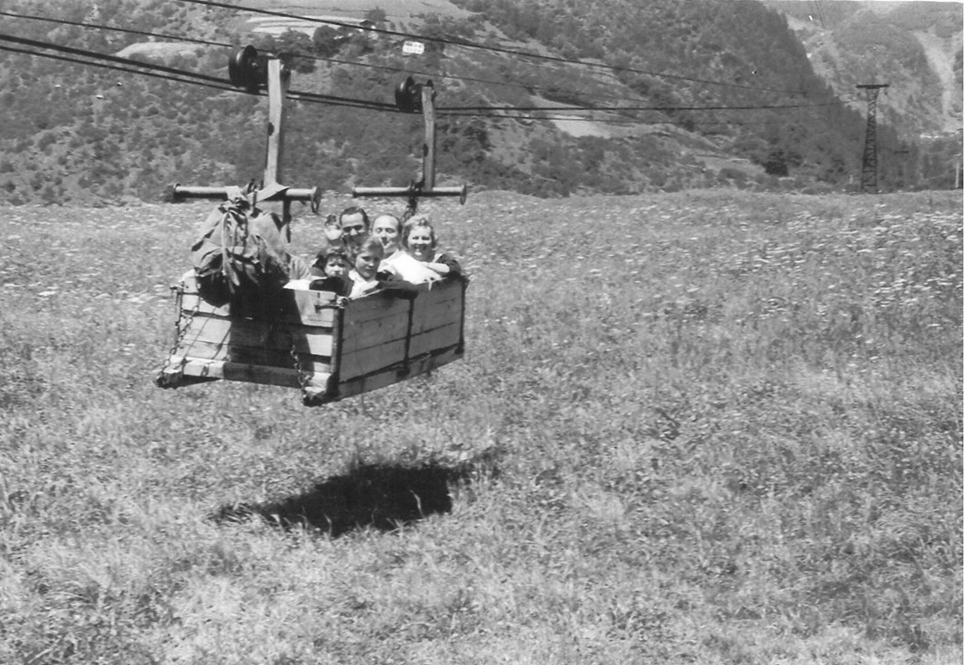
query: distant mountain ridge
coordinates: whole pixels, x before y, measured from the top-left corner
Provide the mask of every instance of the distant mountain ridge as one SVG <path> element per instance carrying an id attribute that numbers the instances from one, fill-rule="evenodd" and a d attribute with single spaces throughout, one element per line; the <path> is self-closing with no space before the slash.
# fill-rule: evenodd
<path id="1" fill-rule="evenodd" d="M 54 9 L 40 0 L 3 3 L 6 10 L 236 45 L 252 41 L 263 52 L 280 52 L 293 70 L 293 90 L 390 103 L 394 87 L 408 74 L 435 80 L 440 108 L 438 134 L 440 183 L 466 182 L 474 189 L 510 189 L 546 197 L 588 192 L 624 193 L 700 187 L 728 187 L 805 191 L 852 188 L 859 179 L 865 121 L 860 103 L 844 81 L 837 93 L 815 73 L 814 60 L 830 62 L 829 56 L 817 55 L 797 37 L 830 39 L 826 30 L 804 34 L 793 8 L 769 9 L 757 2 L 723 3 L 610 0 L 432 0 L 432 5 L 411 1 L 352 5 L 355 19 L 368 16 L 384 29 L 433 37 L 422 56 L 403 56 L 404 35 L 367 35 L 328 28 L 308 34 L 256 35 L 247 24 L 251 7 L 332 15 L 337 3 L 311 0 L 290 3 L 244 0 L 236 11 L 154 0 L 101 0 L 94 9 L 83 4 Z M 162 199 L 171 183 L 240 184 L 261 176 L 266 106 L 264 98 L 0 50 L 0 202 L 110 202 Z M 355 184 L 407 184 L 418 169 L 422 127 L 417 116 L 301 102 L 289 105 L 284 176 L 294 183 L 341 191 Z M 23 19 L 4 19 L 7 32 L 102 53 L 113 53 L 225 79 L 231 48 L 178 44 L 173 40 Z M 912 135 L 898 136 L 885 112 L 878 133 L 881 188 L 951 186 L 945 166 L 950 153 L 930 158 Z M 908 109 L 929 118 L 946 103 L 926 77 Z M 840 12 L 839 35 L 860 30 L 850 22 L 860 12 Z M 927 55 L 915 54 L 901 66 L 923 73 Z M 555 59 L 542 61 L 511 54 L 516 51 L 537 52 Z M 503 50 L 459 47 L 462 40 Z M 944 81 L 946 68 L 932 77 Z"/>

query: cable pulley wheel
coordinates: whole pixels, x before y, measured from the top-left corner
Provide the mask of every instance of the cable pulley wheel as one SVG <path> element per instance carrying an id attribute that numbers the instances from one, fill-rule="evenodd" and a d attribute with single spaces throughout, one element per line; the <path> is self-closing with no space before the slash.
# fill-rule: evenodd
<path id="1" fill-rule="evenodd" d="M 421 90 L 422 86 L 416 83 L 412 77 L 408 77 L 401 83 L 397 87 L 395 91 L 395 100 L 397 108 L 401 111 L 407 113 L 418 113 L 422 111 Z"/>
<path id="2" fill-rule="evenodd" d="M 228 64 L 229 79 L 234 86 L 253 92 L 259 88 L 267 85 L 267 69 L 265 65 L 265 58 L 259 55 L 256 49 L 250 44 L 237 50 L 231 57 Z"/>

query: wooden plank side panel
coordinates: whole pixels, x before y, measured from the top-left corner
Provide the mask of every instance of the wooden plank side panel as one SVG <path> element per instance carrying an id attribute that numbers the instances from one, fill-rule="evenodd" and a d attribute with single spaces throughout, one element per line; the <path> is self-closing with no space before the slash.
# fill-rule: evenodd
<path id="1" fill-rule="evenodd" d="M 362 376 L 394 366 L 403 364 L 406 360 L 406 339 L 390 341 L 377 346 L 342 354 L 339 381 L 344 381 Z M 460 326 L 458 322 L 447 324 L 433 330 L 426 331 L 412 336 L 409 345 L 407 359 L 411 359 L 446 347 L 459 345 L 460 337 Z"/>
<path id="2" fill-rule="evenodd" d="M 202 299 L 196 292 L 190 291 L 184 291 L 181 298 L 182 309 L 186 315 L 199 314 L 226 318 L 230 316 L 230 310 L 229 305 L 215 306 Z"/>
<path id="3" fill-rule="evenodd" d="M 433 330 L 429 330 L 412 336 L 410 344 L 409 353 L 410 358 L 416 357 L 426 353 L 430 353 L 440 348 L 458 345 L 460 338 L 460 326 L 459 322 L 446 324 Z"/>
<path id="4" fill-rule="evenodd" d="M 342 399 L 366 392 L 373 391 L 430 371 L 461 358 L 463 354 L 457 353 L 455 348 L 442 350 L 436 354 L 415 359 L 410 365 L 407 373 L 402 372 L 397 368 L 390 368 L 364 376 L 341 380 L 337 385 L 336 394 L 332 395 L 329 401 L 336 399 Z"/>
<path id="5" fill-rule="evenodd" d="M 371 297 L 352 301 L 346 306 L 342 351 L 345 355 L 404 339 L 409 332 L 409 307 L 411 307 L 411 333 L 416 334 L 461 321 L 463 306 L 463 292 L 461 283 L 448 281 L 437 284 L 430 290 L 423 286 L 417 297 L 412 301 L 397 298 L 388 294 L 375 294 Z"/>
<path id="6" fill-rule="evenodd" d="M 379 346 L 387 342 L 404 339 L 408 331 L 409 317 L 408 306 L 404 311 L 395 311 L 390 315 L 375 319 L 370 319 L 364 322 L 347 322 L 343 330 L 342 351 L 343 356 L 352 353 Z"/>
<path id="7" fill-rule="evenodd" d="M 346 304 L 345 317 L 346 326 L 362 325 L 369 321 L 397 315 L 403 312 L 407 312 L 409 300 L 397 297 L 390 292 L 377 292 L 368 296 L 350 301 Z M 420 309 L 431 309 L 440 303 L 454 300 L 461 303 L 463 296 L 463 284 L 457 280 L 444 280 L 430 286 L 426 284 L 417 286 L 417 295 L 414 299 L 416 316 Z"/>
<path id="8" fill-rule="evenodd" d="M 286 294 L 294 299 L 298 313 L 285 317 L 285 321 L 317 326 L 332 327 L 337 324 L 337 318 L 342 306 L 338 295 L 328 292 L 296 288 L 286 290 Z M 201 298 L 198 292 L 195 274 L 192 269 L 183 274 L 176 288 L 181 292 L 181 305 L 185 315 L 203 314 L 231 318 L 231 313 L 229 305 L 215 306 Z"/>
<path id="9" fill-rule="evenodd" d="M 223 361 L 186 359 L 183 368 L 183 374 L 187 376 L 248 382 L 292 388 L 301 388 L 301 377 L 296 370 Z M 314 392 L 321 391 L 327 392 L 330 379 L 330 375 L 324 372 L 305 375 L 306 386 Z"/>
<path id="10" fill-rule="evenodd" d="M 175 355 L 198 359 L 209 360 L 225 361 L 229 359 L 228 348 L 226 344 L 198 341 L 194 341 L 189 344 L 180 345 L 175 352 Z"/>
<path id="11" fill-rule="evenodd" d="M 251 347 L 245 347 L 227 346 L 204 342 L 196 342 L 189 346 L 178 349 L 174 356 L 183 356 L 192 360 L 231 362 L 260 365 L 269 368 L 295 369 L 295 360 L 289 352 Z M 314 371 L 330 372 L 330 358 L 303 354 L 298 354 L 299 367 L 308 372 Z"/>
<path id="12" fill-rule="evenodd" d="M 461 299 L 463 291 L 463 285 L 461 281 L 454 279 L 448 279 L 432 284 L 430 289 L 426 284 L 424 293 L 419 294 L 419 298 L 422 303 L 430 304 L 456 298 Z"/>
<path id="13" fill-rule="evenodd" d="M 353 320 L 350 304 L 349 313 L 344 331 L 343 353 L 350 353 L 379 346 L 386 343 L 403 339 L 408 334 L 409 315 L 408 310 L 394 307 L 379 318 L 372 318 L 362 321 Z M 411 334 L 418 334 L 451 323 L 460 323 L 463 303 L 460 291 L 456 294 L 446 294 L 446 299 L 427 299 L 428 293 L 420 294 L 414 301 L 412 316 Z"/>
<path id="14" fill-rule="evenodd" d="M 330 356 L 332 349 L 332 329 L 310 326 L 297 326 L 290 324 L 281 328 L 276 327 L 265 330 L 263 324 L 251 320 L 233 324 L 229 340 L 232 346 L 256 346 L 271 349 L 290 351 L 293 347 L 297 353 L 307 353 L 319 356 Z"/>
<path id="15" fill-rule="evenodd" d="M 223 318 L 197 315 L 189 319 L 182 318 L 180 325 L 187 326 L 182 332 L 176 353 L 183 355 L 196 355 L 203 358 L 223 360 L 227 359 L 228 339 L 230 327 L 230 322 Z"/>
<path id="16" fill-rule="evenodd" d="M 405 339 L 391 341 L 375 346 L 348 353 L 342 354 L 339 374 L 342 381 L 361 376 L 401 363 L 405 360 Z"/>
<path id="17" fill-rule="evenodd" d="M 238 363 L 249 364 L 286 369 L 294 369 L 297 361 L 291 356 L 290 352 L 252 347 L 243 347 L 231 346 L 228 352 L 227 360 Z M 318 356 L 306 354 L 298 354 L 297 365 L 304 371 L 330 371 L 330 358 Z"/>
<path id="18" fill-rule="evenodd" d="M 228 307 L 214 308 L 187 289 L 182 296 L 182 312 L 190 326 L 166 371 L 176 377 L 181 354 L 185 355 L 183 366 L 185 377 L 242 381 L 301 388 L 301 377 L 311 376 L 307 393 L 316 403 L 323 403 L 383 387 L 461 358 L 461 337 L 464 306 L 464 289 L 461 282 L 453 280 L 435 284 L 432 289 L 423 288 L 413 302 L 384 293 L 353 301 L 333 301 L 327 293 L 314 304 L 315 313 L 302 311 L 301 321 L 281 325 L 249 319 L 231 319 Z M 338 391 L 328 391 L 332 366 L 338 369 Z M 297 371 L 290 351 L 294 344 L 303 373 Z M 411 337 L 407 340 L 410 307 L 412 308 Z M 342 339 L 336 339 L 342 318 Z"/>
<path id="19" fill-rule="evenodd" d="M 330 356 L 332 349 L 332 329 L 315 326 L 300 326 L 291 324 L 280 326 L 254 320 L 240 320 L 195 316 L 191 321 L 183 336 L 183 345 L 187 347 L 196 342 L 203 342 L 233 346 L 255 347 L 290 352 L 292 345 L 298 353 L 306 353 L 319 356 Z"/>
<path id="20" fill-rule="evenodd" d="M 325 301 L 319 301 L 311 308 L 302 308 L 297 316 L 281 318 L 286 323 L 290 323 L 331 328 L 336 325 L 337 317 L 341 309 L 338 305 Z M 205 315 L 230 319 L 231 315 L 230 307 L 226 305 L 215 307 L 198 296 L 196 292 L 186 292 L 182 296 L 182 311 L 185 316 Z M 320 295 L 325 292 L 316 292 Z"/>
<path id="21" fill-rule="evenodd" d="M 449 297 L 442 299 L 435 299 L 423 301 L 416 300 L 413 315 L 413 322 L 412 333 L 418 333 L 433 329 L 451 323 L 460 323 L 462 314 L 463 304 L 461 291 L 455 294 L 445 294 Z"/>
<path id="22" fill-rule="evenodd" d="M 408 312 L 410 301 L 395 296 L 385 292 L 377 292 L 358 299 L 350 300 L 344 310 L 344 327 L 346 331 L 360 326 L 364 326 L 367 322 L 397 316 Z"/>
<path id="23" fill-rule="evenodd" d="M 411 337 L 407 344 L 409 302 L 383 293 L 380 298 L 363 299 L 349 302 L 345 311 L 345 325 L 338 379 L 343 382 L 401 365 L 408 359 L 460 343 L 464 291 L 461 283 L 453 280 L 436 284 L 431 290 L 423 289 L 413 302 Z M 383 298 L 392 298 L 387 303 Z"/>

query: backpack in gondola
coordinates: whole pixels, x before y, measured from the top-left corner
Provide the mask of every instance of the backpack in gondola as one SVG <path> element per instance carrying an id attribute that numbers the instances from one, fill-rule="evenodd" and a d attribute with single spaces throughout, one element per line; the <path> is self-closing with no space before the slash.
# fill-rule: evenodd
<path id="1" fill-rule="evenodd" d="M 288 280 L 286 244 L 281 220 L 277 215 L 260 210 L 241 194 L 221 204 L 200 224 L 198 237 L 192 246 L 192 257 L 200 296 L 212 305 L 219 306 L 229 303 L 241 313 L 250 314 L 264 309 L 281 290 Z"/>

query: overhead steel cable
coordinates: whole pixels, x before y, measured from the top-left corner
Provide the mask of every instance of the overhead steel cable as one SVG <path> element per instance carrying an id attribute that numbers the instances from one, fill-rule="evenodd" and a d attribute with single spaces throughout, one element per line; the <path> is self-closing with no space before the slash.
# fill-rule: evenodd
<path id="1" fill-rule="evenodd" d="M 45 53 L 8 46 L 0 44 L 0 51 L 8 52 L 45 58 L 76 64 L 91 66 L 99 68 L 201 86 L 241 94 L 251 94 L 233 86 L 230 81 L 224 80 L 222 86 L 207 82 L 181 78 L 177 76 L 151 71 L 144 71 L 116 65 L 55 54 Z M 671 124 L 663 120 L 636 120 L 565 116 L 544 116 L 512 115 L 508 113 L 492 114 L 466 112 L 446 114 L 455 117 L 473 117 L 493 119 L 526 119 L 534 121 L 574 121 L 627 126 L 640 125 Z M 336 106 L 342 106 L 366 110 L 400 112 L 393 105 L 354 99 L 321 95 L 307 92 L 289 91 L 288 96 L 298 101 Z M 697 121 L 693 123 L 698 125 L 739 124 L 758 124 L 760 123 L 720 122 Z M 264 96 L 262 92 L 253 94 Z"/>
<path id="2" fill-rule="evenodd" d="M 132 68 L 90 60 L 84 60 L 63 55 L 37 52 L 8 46 L 0 44 L 0 51 L 5 51 L 101 68 L 181 83 L 196 85 L 239 94 L 250 94 L 231 85 L 229 81 L 222 81 L 223 85 L 219 85 L 209 82 L 182 78 L 178 76 L 154 71 Z M 496 120 L 527 120 L 535 122 L 582 122 L 600 125 L 629 127 L 645 125 L 675 125 L 665 120 L 651 120 L 542 115 L 538 116 L 522 115 L 515 115 L 505 112 L 494 114 L 471 112 L 455 112 L 446 114 L 451 117 L 466 117 Z M 391 105 L 359 100 L 291 91 L 287 97 L 308 103 L 319 103 L 329 106 L 354 108 L 364 110 L 400 112 Z M 767 123 L 753 122 L 736 122 L 702 121 L 694 118 L 691 122 L 694 126 L 744 125 L 752 125 L 763 126 Z"/>
<path id="3" fill-rule="evenodd" d="M 598 124 L 625 126 L 648 125 L 675 125 L 665 119 L 653 120 L 646 120 L 622 118 L 602 118 L 587 116 L 544 115 L 538 116 L 519 115 L 467 114 L 450 114 L 450 117 L 483 118 L 495 120 L 526 120 L 534 122 L 552 121 L 565 122 L 584 122 Z M 705 121 L 694 120 L 694 124 L 699 125 L 755 125 L 760 123 Z"/>
<path id="4" fill-rule="evenodd" d="M 486 114 L 492 118 L 496 112 L 542 112 L 557 113 L 578 111 L 601 112 L 642 111 L 736 111 L 759 110 L 794 109 L 831 106 L 844 103 L 838 101 L 829 103 L 784 105 L 706 106 L 646 106 L 624 107 L 572 106 L 553 107 L 483 106 L 438 107 L 437 112 L 447 114 Z M 236 90 L 228 80 L 190 71 L 72 47 L 0 33 L 0 41 L 6 41 L 36 48 L 47 49 L 111 63 L 124 67 L 123 71 L 134 72 L 141 70 L 162 73 L 176 81 L 208 84 L 221 90 Z M 310 92 L 289 90 L 288 95 L 294 99 L 380 111 L 399 112 L 394 104 Z M 82 64 L 95 64 L 89 61 L 76 61 Z"/>
<path id="5" fill-rule="evenodd" d="M 234 5 L 212 0 L 180 0 L 187 3 L 286 18 L 376 33 L 466 48 L 470 48 L 541 60 L 610 70 L 616 72 L 630 72 L 654 77 L 763 92 L 773 92 L 797 95 L 807 95 L 804 91 L 751 86 L 732 83 L 643 70 L 631 67 L 619 66 L 560 57 L 501 47 L 497 47 L 459 39 L 447 39 L 372 27 L 361 28 L 356 24 L 328 19 L 322 19 L 272 10 Z"/>
<path id="6" fill-rule="evenodd" d="M 394 103 L 379 102 L 371 100 L 364 100 L 304 91 L 289 90 L 287 96 L 296 100 L 345 106 L 349 106 L 383 112 L 402 113 Z"/>
<path id="7" fill-rule="evenodd" d="M 110 70 L 141 75 L 178 82 L 204 86 L 227 91 L 238 91 L 232 87 L 229 81 L 223 81 L 224 85 L 220 86 L 211 82 L 205 82 L 183 78 L 179 76 L 151 71 L 138 70 L 113 64 L 109 64 L 62 55 L 38 52 L 4 45 L 0 43 L 0 51 L 22 54 L 77 64 L 96 67 Z"/>
<path id="8" fill-rule="evenodd" d="M 551 121 L 556 122 L 578 122 L 624 126 L 660 125 L 679 126 L 669 120 L 665 119 L 633 119 L 601 118 L 586 116 L 542 116 L 534 117 L 519 115 L 491 115 L 478 113 L 478 114 L 451 115 L 446 117 L 479 118 L 493 120 L 507 120 L 541 122 Z M 688 123 L 694 126 L 766 126 L 767 123 L 758 121 L 750 122 L 733 121 L 733 122 L 716 120 L 708 121 L 702 121 L 698 119 L 693 119 Z"/>
<path id="9" fill-rule="evenodd" d="M 223 85 L 218 85 L 212 82 L 186 79 L 174 75 L 151 71 L 145 71 L 121 66 L 56 54 L 44 53 L 0 44 L 0 51 L 45 58 L 68 63 L 91 66 L 108 70 L 134 74 L 181 83 L 185 83 L 240 94 L 251 94 L 235 87 L 227 80 L 222 81 Z M 591 122 L 601 124 L 633 126 L 638 125 L 669 124 L 665 120 L 653 121 L 563 116 L 541 116 L 535 117 L 504 114 L 499 115 L 478 113 L 451 113 L 457 117 L 473 117 L 495 119 L 528 119 L 534 121 L 568 121 Z M 289 91 L 288 97 L 298 101 L 378 111 L 387 111 L 401 113 L 393 105 L 354 99 L 322 95 L 307 92 Z M 698 125 L 723 124 L 757 124 L 755 123 L 727 123 L 694 121 Z M 262 93 L 254 93 L 263 97 Z"/>
<path id="10" fill-rule="evenodd" d="M 21 19 L 42 21 L 78 27 L 110 31 L 149 37 L 223 48 L 237 48 L 237 45 L 226 42 L 219 42 L 182 36 L 131 29 L 94 23 L 83 22 L 4 11 L 0 10 L 0 16 L 7 16 Z M 318 56 L 303 54 L 291 54 L 297 57 L 301 57 L 319 61 L 358 66 L 375 68 L 401 72 L 406 72 L 405 68 L 383 66 L 351 61 L 325 58 Z M 439 78 L 446 77 L 439 74 Z M 447 78 L 460 78 L 451 76 Z"/>
<path id="11" fill-rule="evenodd" d="M 193 38 L 177 35 L 172 35 L 70 20 L 38 16 L 0 10 L 0 15 L 29 20 L 37 20 L 79 27 L 105 30 L 150 37 L 167 39 L 215 47 L 234 48 L 235 44 Z M 539 86 L 512 82 L 488 80 L 470 77 L 426 72 L 412 72 L 403 68 L 322 57 L 308 54 L 291 54 L 296 56 L 317 61 L 393 71 L 439 78 L 518 87 L 528 90 L 544 90 Z M 365 106 L 365 101 L 329 96 L 330 100 L 340 104 Z M 623 101 L 640 101 L 626 96 L 598 93 L 594 96 Z M 592 110 L 622 110 L 623 107 L 585 107 Z M 294 93 L 301 99 L 307 101 L 307 97 L 316 94 L 304 92 Z M 541 110 L 542 107 L 513 107 L 521 111 L 532 110 Z M 769 107 L 761 105 L 752 107 L 761 109 L 770 108 L 792 108 L 792 106 L 775 106 Z M 390 105 L 382 105 L 383 110 L 396 110 Z M 490 110 L 490 107 L 477 107 L 481 110 Z M 315 98 L 320 101 L 324 100 L 324 96 Z M 673 110 L 689 110 L 682 107 Z M 736 110 L 740 107 L 727 107 Z M 189 76 L 191 72 L 183 72 Z"/>
<path id="12" fill-rule="evenodd" d="M 293 53 L 292 56 L 321 62 L 404 73 L 410 75 L 417 75 L 447 80 L 464 81 L 492 85 L 523 88 L 528 91 L 537 90 L 546 90 L 545 86 L 509 81 L 502 81 L 435 72 L 413 71 L 406 68 L 325 57 L 302 53 Z M 235 44 L 194 38 L 178 35 L 152 32 L 94 23 L 76 21 L 0 10 L 0 15 L 27 20 L 34 20 L 79 27 L 96 29 L 155 38 L 159 38 L 222 48 L 235 48 Z M 593 96 L 626 101 L 637 101 L 622 95 L 614 95 L 596 92 Z"/>
<path id="13" fill-rule="evenodd" d="M 403 73 L 407 75 L 417 75 L 446 80 L 464 81 L 492 85 L 523 88 L 528 91 L 547 89 L 543 86 L 510 81 L 499 81 L 437 72 L 413 71 L 406 68 L 334 58 L 328 58 L 312 54 L 300 53 L 290 53 L 294 57 L 320 62 Z M 0 15 L 27 20 L 33 20 L 78 27 L 95 29 L 196 44 L 222 48 L 236 48 L 236 44 L 193 38 L 184 36 L 138 30 L 95 23 L 84 22 L 5 11 L 0 10 Z M 631 99 L 623 95 L 614 95 L 602 93 L 593 93 L 598 97 L 627 101 Z M 281 50 L 281 54 L 287 53 Z"/>
<path id="14" fill-rule="evenodd" d="M 552 88 L 533 84 L 510 81 L 499 81 L 462 75 L 450 74 L 412 70 L 407 68 L 331 58 L 298 53 L 293 56 L 323 62 L 391 71 L 413 76 L 423 76 L 432 79 L 437 79 L 476 83 L 491 85 L 520 88 L 528 92 L 535 91 L 553 92 Z M 602 98 L 626 101 L 638 101 L 623 95 L 616 95 L 604 93 L 594 92 L 592 96 Z M 572 95 L 586 94 L 571 90 Z"/>
<path id="15" fill-rule="evenodd" d="M 576 106 L 543 107 L 539 106 L 522 107 L 518 106 L 470 106 L 436 107 L 438 113 L 497 111 L 532 112 L 536 111 L 555 112 L 574 112 L 585 111 L 608 112 L 631 111 L 734 111 L 757 110 L 794 109 L 833 106 L 842 104 L 841 100 L 836 102 L 805 104 L 725 106 L 650 106 L 618 107 Z"/>
<path id="16" fill-rule="evenodd" d="M 124 66 L 123 71 L 134 72 L 141 70 L 163 73 L 177 81 L 205 83 L 223 90 L 236 90 L 228 80 L 177 68 L 145 62 L 108 54 L 4 34 L 0 33 L 0 40 L 43 49 L 51 50 Z M 580 106 L 551 107 L 481 106 L 437 107 L 438 113 L 455 114 L 485 113 L 491 115 L 495 112 L 548 112 L 557 113 L 571 111 L 615 112 L 622 111 L 724 111 L 804 108 L 835 105 L 839 102 L 824 104 L 776 105 L 660 107 L 656 106 L 614 107 Z M 289 96 L 298 99 L 380 111 L 399 112 L 394 104 L 303 91 L 289 90 Z M 76 62 L 83 64 L 95 64 L 88 60 Z"/>
<path id="17" fill-rule="evenodd" d="M 83 57 L 89 59 L 71 58 L 22 49 L 0 46 L 2 50 L 104 68 L 128 73 L 141 74 L 186 83 L 205 85 L 215 89 L 248 94 L 233 85 L 229 80 L 179 69 L 91 51 L 8 35 L 0 34 L 0 42 L 6 41 L 36 48 L 46 49 Z M 296 100 L 321 103 L 380 111 L 399 112 L 394 104 L 293 90 L 288 90 L 288 96 Z M 259 91 L 253 94 L 263 94 Z"/>
<path id="18" fill-rule="evenodd" d="M 0 10 L 0 16 L 5 16 L 22 19 L 42 21 L 71 26 L 104 30 L 149 37 L 156 37 L 208 46 L 223 47 L 232 47 L 232 44 L 188 37 L 149 32 L 128 28 L 123 28 L 93 23 L 74 21 L 65 19 L 23 14 Z"/>
<path id="19" fill-rule="evenodd" d="M 176 75 L 214 84 L 230 83 L 224 79 L 175 68 L 87 50 L 0 33 L 0 41 L 4 41 L 32 47 L 51 50 L 95 59 L 118 64 Z"/>

